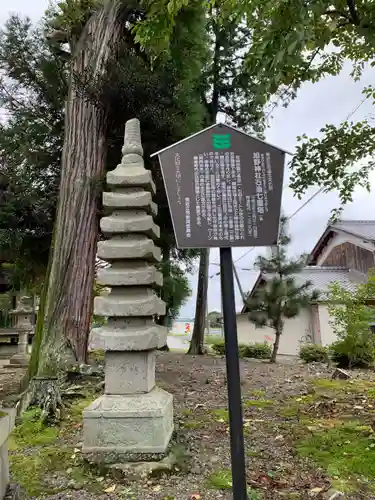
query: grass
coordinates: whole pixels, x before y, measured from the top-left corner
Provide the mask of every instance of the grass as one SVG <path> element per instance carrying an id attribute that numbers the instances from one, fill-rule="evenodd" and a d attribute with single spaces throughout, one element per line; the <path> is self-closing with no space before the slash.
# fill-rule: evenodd
<path id="1" fill-rule="evenodd" d="M 220 335 L 206 335 L 204 338 L 204 343 L 207 345 L 215 345 L 215 344 L 224 342 L 224 340 L 222 336 Z"/>
<path id="2" fill-rule="evenodd" d="M 299 455 L 305 457 L 312 459 L 318 464 L 326 469 L 327 473 L 332 477 L 338 479 L 347 484 L 355 484 L 362 481 L 366 482 L 371 481 L 375 474 L 375 436 L 372 428 L 357 421 L 348 423 L 342 422 L 330 428 L 322 428 L 314 429 L 309 435 L 298 442 L 296 448 Z"/>

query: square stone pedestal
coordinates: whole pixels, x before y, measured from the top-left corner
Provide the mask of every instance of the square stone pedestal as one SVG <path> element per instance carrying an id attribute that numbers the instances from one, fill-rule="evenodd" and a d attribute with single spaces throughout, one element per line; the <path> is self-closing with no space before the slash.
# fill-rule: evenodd
<path id="1" fill-rule="evenodd" d="M 83 412 L 84 426 L 84 432 L 83 453 L 89 453 L 107 455 L 112 454 L 115 461 L 133 454 L 162 454 L 166 452 L 173 430 L 173 399 L 172 395 L 155 386 L 149 393 L 133 395 L 103 395 L 96 400 Z"/>

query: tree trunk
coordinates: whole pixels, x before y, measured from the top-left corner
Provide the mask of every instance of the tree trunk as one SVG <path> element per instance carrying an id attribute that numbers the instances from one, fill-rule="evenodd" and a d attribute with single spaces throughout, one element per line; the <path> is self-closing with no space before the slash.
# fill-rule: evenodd
<path id="1" fill-rule="evenodd" d="M 170 277 L 170 247 L 165 245 L 162 249 L 162 263 L 163 285 L 164 285 L 166 279 Z M 169 293 L 167 289 L 162 285 L 161 292 L 161 299 L 165 302 L 166 306 L 165 315 L 158 318 L 157 323 L 160 325 L 167 327 L 168 325 L 168 315 L 169 309 L 168 305 L 169 299 Z M 166 342 L 165 345 L 160 348 L 161 351 L 169 351 L 169 348 Z"/>
<path id="2" fill-rule="evenodd" d="M 200 259 L 198 280 L 196 304 L 196 310 L 194 322 L 194 326 L 188 354 L 199 355 L 204 353 L 203 345 L 204 343 L 204 332 L 206 321 L 207 299 L 208 281 L 209 259 L 209 249 L 201 249 Z"/>
<path id="3" fill-rule="evenodd" d="M 120 41 L 123 26 L 121 0 L 113 0 L 105 3 L 104 7 L 90 18 L 77 44 L 72 59 L 71 75 L 65 115 L 65 132 L 58 207 L 56 216 L 54 250 L 49 282 L 42 342 L 34 395 L 38 393 L 38 386 L 49 400 L 49 406 L 56 414 L 56 391 L 49 386 L 47 391 L 45 379 L 50 379 L 52 384 L 61 371 L 67 350 L 71 350 L 78 362 L 86 362 L 87 356 L 88 338 L 93 308 L 93 286 L 95 274 L 95 261 L 98 232 L 97 210 L 99 193 L 98 184 L 104 177 L 106 156 L 107 109 L 97 98 L 89 93 L 83 82 L 88 86 L 98 85 L 105 74 L 109 60 Z M 39 406 L 45 407 L 39 393 L 34 399 Z M 100 89 L 95 88 L 96 92 L 100 96 Z"/>
<path id="4" fill-rule="evenodd" d="M 34 329 L 34 335 L 32 345 L 32 350 L 28 368 L 27 378 L 25 376 L 25 382 L 27 385 L 38 372 L 39 360 L 43 335 L 45 314 L 46 312 L 46 306 L 49 280 L 52 266 L 54 242 L 54 237 L 55 231 L 53 231 L 47 267 L 44 280 L 40 297 L 36 323 Z"/>
<path id="5" fill-rule="evenodd" d="M 282 332 L 280 331 L 276 331 L 275 334 L 275 343 L 274 341 L 273 349 L 270 360 L 270 363 L 276 363 L 276 360 L 278 352 L 279 347 L 280 337 Z"/>

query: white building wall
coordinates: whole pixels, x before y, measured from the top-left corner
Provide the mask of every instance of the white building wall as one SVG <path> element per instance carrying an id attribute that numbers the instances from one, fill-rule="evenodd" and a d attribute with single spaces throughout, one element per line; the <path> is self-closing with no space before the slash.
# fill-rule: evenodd
<path id="1" fill-rule="evenodd" d="M 312 340 L 311 310 L 307 309 L 302 311 L 297 317 L 285 320 L 284 332 L 281 336 L 280 342 L 279 353 L 286 355 L 298 355 L 301 343 L 305 343 Z M 247 314 L 238 314 L 237 318 L 238 342 L 245 344 L 253 343 L 257 342 L 273 344 L 275 336 L 273 330 L 268 327 L 259 328 L 249 321 Z"/>
<path id="2" fill-rule="evenodd" d="M 347 234 L 343 233 L 336 233 L 334 237 L 330 241 L 317 260 L 317 266 L 321 266 L 329 255 L 333 248 L 343 243 L 348 242 L 353 244 L 364 249 L 368 250 L 372 252 L 374 251 L 374 247 L 372 243 L 365 240 L 361 240 L 361 239 L 352 235 Z"/>
<path id="3" fill-rule="evenodd" d="M 337 338 L 334 332 L 330 323 L 330 317 L 327 305 L 323 304 L 319 304 L 318 308 L 319 314 L 320 328 L 321 342 L 324 347 L 331 344 L 337 340 Z"/>

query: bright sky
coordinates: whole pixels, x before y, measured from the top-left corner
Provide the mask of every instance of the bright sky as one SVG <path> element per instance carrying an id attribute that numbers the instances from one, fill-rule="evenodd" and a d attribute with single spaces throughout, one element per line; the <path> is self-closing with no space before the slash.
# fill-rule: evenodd
<path id="1" fill-rule="evenodd" d="M 266 137 L 267 141 L 286 150 L 293 152 L 296 144 L 296 137 L 304 133 L 312 137 L 319 135 L 319 131 L 326 123 L 338 124 L 348 116 L 359 104 L 363 97 L 360 90 L 374 81 L 375 71 L 371 69 L 366 70 L 360 82 L 353 82 L 349 75 L 349 66 L 340 76 L 327 78 L 316 84 L 307 84 L 303 86 L 297 97 L 288 108 L 278 108 L 274 111 Z M 293 253 L 309 252 L 325 228 L 331 209 L 339 206 L 335 192 L 328 195 L 319 195 L 301 211 L 290 223 L 290 230 L 293 238 L 292 247 Z M 11 12 L 28 16 L 37 23 L 48 5 L 48 0 L 13 0 L 11 9 L 0 2 L 0 26 L 2 26 Z M 357 190 L 353 203 L 345 208 L 343 217 L 349 219 L 373 219 L 375 211 L 375 196 L 362 190 Z M 259 249 L 248 252 L 248 248 L 233 249 L 234 260 L 240 259 L 237 264 L 241 282 L 245 291 L 251 287 L 257 273 L 246 270 L 252 268 L 255 256 L 260 253 Z M 288 187 L 283 194 L 283 210 L 289 216 L 310 197 L 318 188 L 313 188 L 301 202 L 295 198 Z M 219 275 L 209 279 L 209 310 L 221 310 Z M 197 273 L 191 277 L 192 296 L 181 312 L 182 317 L 193 317 L 195 308 L 195 296 Z M 373 115 L 373 107 L 370 101 L 365 101 L 350 119 L 357 121 Z M 211 251 L 210 268 L 210 277 L 218 272 L 219 251 L 215 249 Z M 241 309 L 241 298 L 237 289 L 236 294 L 237 310 Z M 372 184 L 375 188 L 375 173 L 372 174 Z"/>

